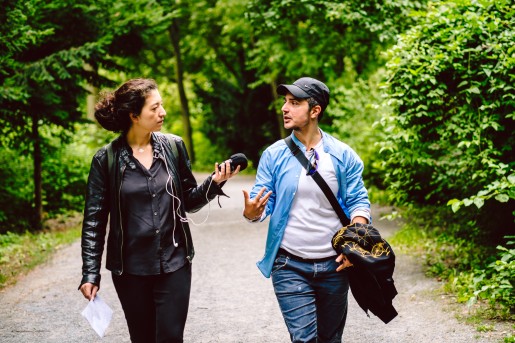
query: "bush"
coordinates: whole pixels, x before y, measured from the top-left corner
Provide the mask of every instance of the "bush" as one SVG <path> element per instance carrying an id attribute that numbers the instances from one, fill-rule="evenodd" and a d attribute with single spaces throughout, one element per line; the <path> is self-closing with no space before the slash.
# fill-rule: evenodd
<path id="1" fill-rule="evenodd" d="M 42 130 L 47 138 L 48 146 L 42 168 L 44 203 L 43 202 L 44 210 L 52 217 L 57 214 L 78 211 L 82 211 L 86 189 L 87 178 L 92 157 L 97 149 L 105 143 L 97 138 L 99 135 L 97 126 L 93 124 L 76 124 L 75 131 L 72 135 L 69 143 L 65 144 L 60 140 L 51 138 L 58 135 L 53 134 L 52 130 L 58 130 L 58 128 L 43 127 Z"/>
<path id="2" fill-rule="evenodd" d="M 326 127 L 323 119 L 321 123 L 322 128 L 330 132 L 353 148 L 358 154 L 363 161 L 365 166 L 363 174 L 367 187 L 375 186 L 382 190 L 385 187 L 383 182 L 384 178 L 384 172 L 377 142 L 383 140 L 385 136 L 381 126 L 373 125 L 380 120 L 382 111 L 381 96 L 378 86 L 380 79 L 383 75 L 384 71 L 380 70 L 374 75 L 367 80 L 358 79 L 350 88 L 344 86 L 336 87 L 332 92 L 333 101 L 337 104 L 331 107 L 329 114 L 332 121 L 330 127 Z"/>
<path id="3" fill-rule="evenodd" d="M 515 320 L 515 244 L 515 236 L 511 236 L 495 249 L 491 247 L 478 245 L 466 235 L 460 225 L 449 220 L 448 213 L 437 208 L 420 208 L 400 209 L 406 223 L 390 240 L 391 244 L 401 251 L 418 256 L 420 261 L 424 261 L 426 273 L 430 276 L 435 277 L 444 282 L 446 291 L 454 293 L 458 302 L 472 304 L 479 304 L 480 315 L 492 318 Z M 472 236 L 479 233 L 470 232 Z"/>
<path id="4" fill-rule="evenodd" d="M 81 211 L 84 203 L 85 188 L 91 159 L 96 150 L 112 137 L 99 132 L 98 127 L 93 124 L 76 124 L 75 133 L 69 138 L 69 142 L 61 141 L 59 133 L 60 128 L 48 126 L 42 128 L 41 135 L 44 139 L 42 172 L 43 186 L 43 207 L 45 214 L 45 218 L 51 218 L 59 214 Z M 4 147 L 0 159 L 0 177 L 4 180 L 0 184 L 0 190 L 4 196 L 0 198 L 0 234 L 10 231 L 20 233 L 31 229 L 29 220 L 33 206 L 34 189 L 32 156 Z"/>
<path id="5" fill-rule="evenodd" d="M 461 214 L 455 220 L 475 221 L 494 245 L 513 227 L 515 204 L 515 185 L 513 177 L 515 136 L 513 129 L 515 116 L 515 89 L 513 85 L 515 78 L 515 13 L 512 1 L 502 0 L 460 0 L 456 1 L 439 1 L 429 6 L 428 11 L 419 14 L 419 23 L 400 38 L 397 45 L 390 50 L 387 66 L 387 104 L 395 109 L 380 120 L 389 136 L 381 144 L 385 157 L 386 183 L 394 191 L 392 200 L 400 203 L 425 205 L 429 204 L 446 206 L 450 199 L 455 211 L 463 204 L 475 203 L 481 211 L 470 210 Z"/>
<path id="6" fill-rule="evenodd" d="M 494 308 L 498 308 L 503 317 L 513 316 L 515 319 L 515 241 L 508 241 L 506 245 L 509 247 L 498 246 L 498 258 L 487 266 L 484 270 L 479 270 L 474 273 L 473 286 L 469 302 L 473 303 L 481 299 L 486 301 Z M 515 235 L 507 238 L 515 239 Z"/>

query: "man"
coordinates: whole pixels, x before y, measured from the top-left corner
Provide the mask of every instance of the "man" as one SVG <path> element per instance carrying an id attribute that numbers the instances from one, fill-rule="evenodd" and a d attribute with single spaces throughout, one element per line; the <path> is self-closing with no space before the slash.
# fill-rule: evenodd
<path id="1" fill-rule="evenodd" d="M 255 184 L 250 193 L 244 190 L 245 207 L 243 215 L 250 222 L 262 221 L 270 214 L 270 220 L 264 258 L 256 264 L 265 277 L 271 276 L 275 293 L 292 342 L 341 342 L 347 314 L 347 299 L 349 284 L 345 268 L 351 265 L 344 255 L 337 256 L 331 245 L 331 238 L 343 225 L 324 193 L 309 174 L 316 169 L 326 181 L 351 222 L 370 223 L 370 202 L 362 179 L 363 163 L 351 148 L 321 130 L 318 124 L 329 102 L 329 89 L 325 84 L 313 78 L 303 77 L 289 85 L 280 85 L 277 89 L 278 94 L 284 96 L 283 114 L 284 128 L 293 130 L 291 137 L 308 159 L 310 164 L 303 167 L 283 140 L 279 140 L 264 151 L 259 163 Z"/>

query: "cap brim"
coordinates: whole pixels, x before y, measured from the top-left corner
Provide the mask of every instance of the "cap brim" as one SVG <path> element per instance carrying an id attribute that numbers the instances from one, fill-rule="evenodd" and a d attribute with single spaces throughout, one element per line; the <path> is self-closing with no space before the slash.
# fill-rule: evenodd
<path id="1" fill-rule="evenodd" d="M 285 95 L 289 92 L 290 93 L 295 97 L 301 99 L 310 98 L 311 96 L 307 93 L 297 86 L 293 85 L 286 85 L 282 84 L 277 87 L 277 93 L 280 95 Z"/>

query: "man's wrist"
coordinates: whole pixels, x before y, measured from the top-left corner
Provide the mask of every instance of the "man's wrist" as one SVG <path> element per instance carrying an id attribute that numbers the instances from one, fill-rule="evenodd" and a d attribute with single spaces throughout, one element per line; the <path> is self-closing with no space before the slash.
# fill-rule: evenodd
<path id="1" fill-rule="evenodd" d="M 256 222 L 260 220 L 261 216 L 262 215 L 259 215 L 253 218 L 250 218 L 245 215 L 245 213 L 243 213 L 243 217 L 249 221 L 252 222 Z"/>
<path id="2" fill-rule="evenodd" d="M 355 223 L 368 224 L 369 222 L 367 218 L 361 216 L 357 216 L 352 219 L 352 223 Z"/>

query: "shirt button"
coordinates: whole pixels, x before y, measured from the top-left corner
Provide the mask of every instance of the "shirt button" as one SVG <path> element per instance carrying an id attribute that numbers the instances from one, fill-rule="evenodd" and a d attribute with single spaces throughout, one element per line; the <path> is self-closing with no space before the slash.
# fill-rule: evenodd
<path id="1" fill-rule="evenodd" d="M 152 177 L 147 178 L 150 180 L 152 180 Z"/>
<path id="2" fill-rule="evenodd" d="M 152 194 L 152 197 L 156 197 L 156 194 Z"/>
<path id="3" fill-rule="evenodd" d="M 157 235 L 158 233 L 159 235 L 159 230 L 158 229 L 155 231 Z"/>
<path id="4" fill-rule="evenodd" d="M 157 212 L 154 212 L 154 215 L 157 216 Z"/>

